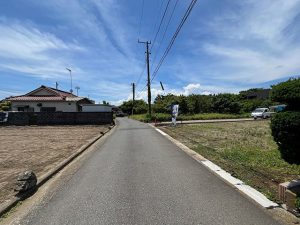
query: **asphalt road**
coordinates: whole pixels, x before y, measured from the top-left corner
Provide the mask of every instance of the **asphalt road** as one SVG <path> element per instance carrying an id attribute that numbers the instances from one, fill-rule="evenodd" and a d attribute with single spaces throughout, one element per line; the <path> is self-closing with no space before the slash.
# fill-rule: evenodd
<path id="1" fill-rule="evenodd" d="M 152 128 L 145 124 L 124 118 L 121 118 L 117 129 L 96 152 L 84 164 L 69 181 L 65 183 L 53 197 L 24 222 L 24 224 L 49 224 L 53 225 L 100 224 L 134 224 L 138 225 L 147 224 L 193 224 L 214 225 L 218 224 L 239 225 L 255 224 L 270 225 L 278 224 L 261 208 L 250 201 L 210 172 L 204 167 L 180 150 L 172 143 Z"/>

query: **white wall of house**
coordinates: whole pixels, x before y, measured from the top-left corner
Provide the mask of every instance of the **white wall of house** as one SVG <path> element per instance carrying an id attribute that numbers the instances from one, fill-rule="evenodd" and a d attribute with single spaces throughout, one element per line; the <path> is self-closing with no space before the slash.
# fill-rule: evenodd
<path id="1" fill-rule="evenodd" d="M 29 108 L 33 108 L 34 110 L 34 112 L 40 112 L 40 108 L 43 107 L 55 107 L 56 109 L 56 111 L 69 112 L 78 112 L 76 102 L 24 102 L 20 101 L 20 102 L 15 101 L 13 102 L 12 103 L 12 111 L 18 111 L 18 107 L 27 106 L 29 106 Z M 39 103 L 43 103 L 41 107 L 37 106 Z"/>

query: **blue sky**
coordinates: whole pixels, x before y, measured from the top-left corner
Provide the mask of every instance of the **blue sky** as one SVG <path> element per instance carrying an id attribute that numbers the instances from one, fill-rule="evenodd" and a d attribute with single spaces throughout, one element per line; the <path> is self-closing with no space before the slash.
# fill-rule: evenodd
<path id="1" fill-rule="evenodd" d="M 57 80 L 60 89 L 70 90 L 70 77 L 66 67 L 71 68 L 73 76 L 73 87 L 80 86 L 79 96 L 88 96 L 97 102 L 108 101 L 115 105 L 131 98 L 131 82 L 137 82 L 145 64 L 145 45 L 137 43 L 138 39 L 152 41 L 151 47 L 150 70 L 153 71 L 170 40 L 191 0 L 188 0 L 164 0 L 143 0 L 136 0 L 49 0 L 45 1 L 29 0 L 0 1 L 0 99 L 13 95 L 24 94 L 42 85 L 54 87 Z M 270 85 L 300 75 L 300 0 L 199 0 L 176 40 L 171 50 L 152 83 L 152 96 L 166 93 L 183 94 L 199 93 L 203 94 L 227 92 L 237 93 L 241 90 L 257 87 L 269 87 Z M 140 91 L 146 85 L 146 73 L 144 72 L 137 86 L 137 97 L 146 99 L 146 90 Z M 161 18 L 168 1 L 169 7 L 155 42 L 153 42 Z M 167 30 L 166 26 L 175 5 L 175 10 Z M 165 85 L 165 93 L 160 89 L 159 80 Z"/>

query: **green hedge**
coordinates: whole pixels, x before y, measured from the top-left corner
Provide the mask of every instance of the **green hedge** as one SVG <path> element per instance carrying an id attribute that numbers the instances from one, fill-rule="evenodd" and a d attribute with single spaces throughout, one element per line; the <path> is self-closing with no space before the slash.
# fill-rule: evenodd
<path id="1" fill-rule="evenodd" d="M 283 159 L 290 163 L 300 164 L 300 112 L 296 111 L 287 111 L 285 112 L 281 112 L 274 115 L 271 121 L 271 126 L 272 134 L 279 147 L 279 150 Z"/>
<path id="2" fill-rule="evenodd" d="M 246 118 L 250 116 L 250 114 L 249 113 L 245 114 L 228 114 L 210 113 L 202 113 L 204 114 L 184 115 L 180 115 L 177 117 L 177 121 L 186 120 L 200 120 L 219 119 L 227 119 Z M 154 113 L 156 114 L 152 114 L 152 118 L 151 118 L 146 114 L 141 114 L 130 116 L 130 118 L 138 120 L 144 122 L 154 122 L 155 120 L 158 122 L 171 121 L 172 116 L 170 114 L 158 113 Z"/>

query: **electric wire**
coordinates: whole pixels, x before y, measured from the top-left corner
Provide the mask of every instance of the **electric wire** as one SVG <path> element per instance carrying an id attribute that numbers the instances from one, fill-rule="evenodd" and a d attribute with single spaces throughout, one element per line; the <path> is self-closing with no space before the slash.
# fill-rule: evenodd
<path id="1" fill-rule="evenodd" d="M 147 63 L 146 61 L 146 57 L 145 60 L 145 61 L 142 72 L 140 74 L 136 83 L 136 88 L 137 88 L 139 83 L 140 83 L 141 78 L 145 71 Z"/>
<path id="2" fill-rule="evenodd" d="M 153 44 L 150 49 L 150 51 L 151 51 L 154 45 L 154 43 L 155 43 L 159 32 L 161 28 L 161 26 L 163 22 L 171 0 L 168 0 L 167 4 L 166 6 L 162 17 L 158 28 L 154 38 Z M 139 92 L 137 95 L 137 97 L 140 96 L 140 95 L 145 89 L 148 85 L 147 83 Z M 137 87 L 138 84 L 145 70 L 145 66 L 142 72 L 139 77 L 136 87 Z M 160 7 L 160 11 L 159 9 L 160 12 L 164 1 L 162 1 L 162 3 Z M 169 25 L 170 21 L 170 19 L 169 19 L 167 27 Z M 171 17 L 173 15 L 173 11 L 172 13 Z M 178 1 L 179 0 L 177 0 L 176 5 Z M 174 7 L 173 10 L 174 12 Z M 165 31 L 166 33 L 166 30 Z"/>
<path id="3" fill-rule="evenodd" d="M 159 32 L 161 28 L 161 26 L 163 22 L 167 11 L 169 6 L 169 4 L 171 0 L 168 0 L 167 4 L 166 6 L 162 17 L 158 28 L 154 38 L 153 41 L 152 45 L 150 49 L 150 51 L 152 50 L 153 46 L 154 46 Z"/>
<path id="4" fill-rule="evenodd" d="M 136 98 L 139 98 L 142 93 L 148 85 L 147 83 L 142 89 L 141 88 L 139 92 L 136 96 Z"/>
<path id="5" fill-rule="evenodd" d="M 158 55 L 158 53 L 160 50 L 160 48 L 164 39 L 166 35 L 166 33 L 170 24 L 172 18 L 174 13 L 179 0 L 176 0 L 175 4 L 173 8 L 170 16 L 166 27 L 164 31 L 163 35 L 160 41 L 159 45 L 152 61 L 151 68 L 152 68 Z"/>
<path id="6" fill-rule="evenodd" d="M 191 12 L 193 8 L 197 1 L 198 0 L 192 0 L 182 19 L 175 32 L 164 53 L 154 71 L 151 78 L 151 83 L 155 77 L 156 77 L 159 70 L 162 64 L 172 47 L 175 41 L 175 40 L 179 33 L 181 29 Z"/>
<path id="7" fill-rule="evenodd" d="M 153 34 L 155 31 L 159 20 L 159 16 L 157 16 L 155 22 L 153 29 Z M 162 0 L 160 6 L 158 13 L 158 15 L 161 15 L 162 7 L 164 4 L 165 0 Z"/>

